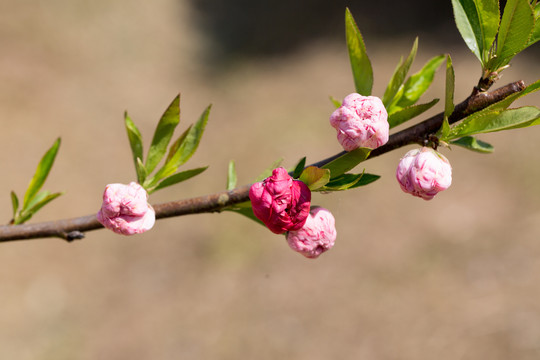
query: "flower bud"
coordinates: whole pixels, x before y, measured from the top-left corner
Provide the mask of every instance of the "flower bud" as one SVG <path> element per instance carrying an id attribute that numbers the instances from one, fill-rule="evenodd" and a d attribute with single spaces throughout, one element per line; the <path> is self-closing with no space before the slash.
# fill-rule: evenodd
<path id="1" fill-rule="evenodd" d="M 451 185 L 452 179 L 452 170 L 448 159 L 438 152 L 428 147 L 424 147 L 421 149 L 415 149 L 408 152 L 405 155 L 400 161 L 396 171 L 396 177 L 403 191 L 430 201 L 438 192 L 445 190 Z"/>
<path id="2" fill-rule="evenodd" d="M 335 110 L 330 117 L 330 123 L 337 131 L 337 138 L 345 151 L 351 151 L 359 147 L 365 147 L 373 149 L 383 145 L 388 141 L 389 135 L 389 124 L 387 120 L 388 116 L 387 112 L 382 102 L 378 97 L 372 96 L 363 96 L 353 92 L 344 98 L 342 106 Z"/>
<path id="3" fill-rule="evenodd" d="M 324 252 L 332 248 L 335 242 L 337 234 L 335 227 L 335 220 L 332 214 L 327 210 L 321 207 L 314 207 L 311 211 L 304 225 L 300 230 L 290 231 L 286 234 L 286 239 L 289 245 L 294 251 L 298 252 L 308 258 L 316 258 Z"/>
<path id="4" fill-rule="evenodd" d="M 106 186 L 103 196 L 103 201 L 102 206 L 97 215 L 98 221 L 105 227 L 116 233 L 126 235 L 130 235 L 142 233 L 152 228 L 155 222 L 155 212 L 151 205 L 147 203 L 148 195 L 145 189 L 140 185 L 132 181 L 129 185 L 119 184 L 110 184 Z"/>
<path id="5" fill-rule="evenodd" d="M 263 181 L 253 184 L 250 189 L 249 194 L 255 216 L 259 219 L 273 232 L 277 234 L 283 233 L 289 230 L 299 230 L 304 224 L 309 212 L 311 197 L 311 193 L 308 187 L 301 181 L 295 180 L 289 175 L 285 169 L 281 167 L 273 170 L 273 174 Z"/>

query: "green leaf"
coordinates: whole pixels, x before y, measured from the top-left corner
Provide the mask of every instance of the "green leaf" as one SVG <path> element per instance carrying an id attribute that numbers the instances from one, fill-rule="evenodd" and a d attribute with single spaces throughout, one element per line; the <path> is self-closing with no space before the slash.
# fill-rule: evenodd
<path id="1" fill-rule="evenodd" d="M 322 191 L 341 191 L 355 188 L 366 185 L 375 181 L 381 177 L 373 174 L 365 173 L 360 174 L 343 174 L 330 181 L 327 185 L 320 189 Z"/>
<path id="2" fill-rule="evenodd" d="M 32 202 L 28 204 L 27 208 L 23 209 L 19 212 L 18 216 L 14 216 L 14 224 L 21 224 L 27 221 L 40 209 L 48 203 L 55 199 L 64 193 L 55 193 L 51 194 L 45 190 L 40 192 L 33 198 Z"/>
<path id="3" fill-rule="evenodd" d="M 151 145 L 148 152 L 148 156 L 146 160 L 145 166 L 149 175 L 154 170 L 165 154 L 169 143 L 176 127 L 180 121 L 180 94 L 171 103 L 162 116 L 155 130 Z"/>
<path id="4" fill-rule="evenodd" d="M 435 99 L 430 102 L 423 104 L 419 104 L 406 107 L 400 110 L 389 115 L 388 120 L 391 129 L 392 128 L 401 124 L 423 113 L 428 110 L 432 107 L 437 103 L 438 103 L 439 99 Z"/>
<path id="5" fill-rule="evenodd" d="M 191 124 L 178 138 L 169 148 L 169 152 L 167 157 L 165 161 L 165 163 L 169 163 L 174 156 L 177 152 L 181 145 L 184 141 L 187 136 L 187 135 L 191 130 L 193 124 Z"/>
<path id="6" fill-rule="evenodd" d="M 333 105 L 336 109 L 339 108 L 342 104 L 342 102 L 334 97 L 333 96 L 329 96 L 329 98 Z"/>
<path id="7" fill-rule="evenodd" d="M 496 53 L 497 59 L 495 62 L 495 70 L 500 67 L 508 64 L 512 57 L 524 49 L 527 45 L 531 34 L 535 26 L 534 11 L 530 5 L 528 0 L 508 0 L 505 7 L 501 21 L 497 41 L 497 49 Z"/>
<path id="8" fill-rule="evenodd" d="M 435 73 L 445 59 L 445 55 L 439 55 L 429 60 L 420 71 L 414 74 L 408 78 L 404 85 L 402 95 L 392 108 L 393 108 L 392 112 L 408 107 L 416 103 L 429 87 L 433 81 Z"/>
<path id="9" fill-rule="evenodd" d="M 313 191 L 319 189 L 330 181 L 330 170 L 326 169 L 322 169 L 314 166 L 308 166 L 301 174 L 299 179 L 307 185 L 309 189 Z"/>
<path id="10" fill-rule="evenodd" d="M 462 37 L 469 48 L 485 66 L 490 57 L 490 50 L 496 36 L 499 23 L 499 9 L 497 0 L 452 0 L 454 15 L 457 27 Z"/>
<path id="11" fill-rule="evenodd" d="M 195 152 L 198 147 L 207 123 L 211 106 L 210 104 L 204 111 L 196 123 L 188 128 L 172 146 L 165 165 L 158 171 L 154 177 L 156 182 L 176 172 L 180 166 L 187 162 Z M 176 150 L 172 153 L 173 148 Z"/>
<path id="12" fill-rule="evenodd" d="M 26 191 L 24 198 L 23 205 L 23 209 L 27 208 L 29 203 L 33 200 L 34 196 L 36 195 L 43 185 L 52 167 L 59 148 L 61 141 L 59 137 L 53 145 L 45 154 L 42 158 L 38 165 L 35 173 Z"/>
<path id="13" fill-rule="evenodd" d="M 11 194 L 11 199 L 13 211 L 13 218 L 15 221 L 16 216 L 19 206 L 19 201 L 17 196 L 14 191 L 11 191 L 10 196 Z"/>
<path id="14" fill-rule="evenodd" d="M 387 107 L 393 102 L 395 96 L 405 80 L 411 65 L 415 58 L 417 52 L 418 44 L 418 38 L 416 38 L 414 42 L 410 53 L 405 62 L 401 59 L 397 66 L 391 79 L 386 89 L 382 99 L 384 105 Z"/>
<path id="15" fill-rule="evenodd" d="M 458 124 L 451 128 L 447 140 L 450 140 L 471 135 L 498 131 L 512 129 L 537 125 L 540 117 L 540 109 L 532 106 L 521 107 L 521 108 L 502 110 L 497 110 L 486 113 L 480 112 L 469 115 Z"/>
<path id="16" fill-rule="evenodd" d="M 454 98 L 455 76 L 451 58 L 450 55 L 447 55 L 446 70 L 446 75 L 445 98 L 445 106 L 444 117 L 450 117 L 454 110 L 454 104 L 453 102 Z"/>
<path id="17" fill-rule="evenodd" d="M 263 171 L 255 180 L 255 182 L 258 182 L 263 180 L 267 178 L 272 175 L 273 170 L 281 165 L 283 158 L 279 158 L 281 159 L 276 160 L 272 165 Z"/>
<path id="18" fill-rule="evenodd" d="M 508 108 L 514 101 L 524 96 L 540 90 L 540 80 L 538 80 L 531 84 L 521 91 L 520 92 L 514 93 L 502 100 L 496 103 L 495 103 L 480 111 L 476 113 L 480 115 L 491 112 L 497 110 L 504 110 Z"/>
<path id="19" fill-rule="evenodd" d="M 228 167 L 227 182 L 227 190 L 231 191 L 232 190 L 236 187 L 237 183 L 237 175 L 235 167 L 235 163 L 232 159 L 229 163 Z"/>
<path id="20" fill-rule="evenodd" d="M 148 189 L 148 193 L 152 193 L 156 191 L 189 179 L 201 173 L 206 170 L 208 166 L 202 167 L 184 171 L 177 173 L 166 178 L 159 183 L 156 187 Z"/>
<path id="21" fill-rule="evenodd" d="M 146 180 L 147 180 L 148 173 L 145 167 L 145 166 L 140 158 L 137 158 L 136 161 L 136 170 L 138 182 L 140 184 L 145 184 Z"/>
<path id="22" fill-rule="evenodd" d="M 292 177 L 295 179 L 297 179 L 305 168 L 306 161 L 306 157 L 303 157 L 297 164 L 294 169 Z"/>
<path id="23" fill-rule="evenodd" d="M 491 153 L 494 151 L 494 147 L 490 144 L 477 139 L 471 136 L 466 136 L 450 142 L 451 144 L 460 146 L 473 151 L 483 153 Z"/>
<path id="24" fill-rule="evenodd" d="M 369 60 L 364 42 L 361 34 L 349 9 L 347 7 L 345 15 L 346 37 L 347 44 L 349 55 L 356 91 L 363 96 L 367 96 L 371 94 L 373 83 L 373 72 L 370 60 Z"/>
<path id="25" fill-rule="evenodd" d="M 223 211 L 228 211 L 235 212 L 244 216 L 252 220 L 261 225 L 266 227 L 266 225 L 254 215 L 250 201 L 247 201 L 247 202 L 236 204 L 232 206 L 224 208 Z"/>
<path id="26" fill-rule="evenodd" d="M 534 27 L 528 42 L 526 47 L 528 47 L 533 44 L 540 40 L 540 3 L 537 3 L 534 8 L 534 16 L 535 20 Z"/>
<path id="27" fill-rule="evenodd" d="M 357 149 L 350 151 L 325 165 L 321 168 L 325 169 L 329 169 L 331 172 L 331 177 L 334 178 L 347 172 L 357 166 L 361 162 L 367 159 L 372 149 L 366 148 L 357 148 Z"/>
<path id="28" fill-rule="evenodd" d="M 143 160 L 143 148 L 142 137 L 138 129 L 131 119 L 126 111 L 124 114 L 125 125 L 130 145 L 133 159 L 135 167 L 137 168 L 137 158 Z"/>

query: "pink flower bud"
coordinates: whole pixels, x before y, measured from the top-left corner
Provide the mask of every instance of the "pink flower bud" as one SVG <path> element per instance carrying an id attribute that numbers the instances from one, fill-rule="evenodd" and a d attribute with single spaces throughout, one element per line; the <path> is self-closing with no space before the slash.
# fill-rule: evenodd
<path id="1" fill-rule="evenodd" d="M 273 170 L 273 175 L 263 181 L 253 184 L 250 189 L 249 196 L 251 201 L 254 214 L 259 219 L 273 232 L 277 234 L 283 233 L 289 230 L 299 230 L 304 224 L 309 212 L 311 197 L 311 193 L 308 187 L 301 181 L 295 180 L 289 175 L 285 169 L 281 167 Z"/>
<path id="2" fill-rule="evenodd" d="M 129 185 L 119 184 L 110 184 L 106 186 L 103 196 L 103 201 L 102 206 L 97 215 L 98 221 L 105 227 L 116 233 L 126 235 L 130 235 L 142 233 L 152 228 L 155 222 L 155 212 L 151 205 L 147 202 L 148 195 L 145 189 L 140 185 L 132 181 Z"/>
<path id="3" fill-rule="evenodd" d="M 337 131 L 337 137 L 344 150 L 351 151 L 359 147 L 365 147 L 373 149 L 383 145 L 388 141 L 389 135 L 389 124 L 387 120 L 388 116 L 387 112 L 382 102 L 378 97 L 372 96 L 363 96 L 353 92 L 344 98 L 342 106 L 335 110 L 330 117 L 330 123 Z"/>
<path id="4" fill-rule="evenodd" d="M 400 161 L 396 171 L 396 177 L 403 191 L 430 201 L 438 192 L 445 190 L 451 185 L 452 179 L 452 170 L 448 159 L 438 152 L 428 147 L 424 147 L 421 149 L 415 149 L 408 152 L 405 155 Z"/>
<path id="5" fill-rule="evenodd" d="M 327 210 L 321 207 L 314 207 L 311 211 L 304 225 L 300 230 L 290 231 L 286 234 L 286 238 L 289 245 L 293 250 L 298 252 L 308 258 L 316 258 L 324 252 L 332 248 L 335 242 L 337 234 L 335 227 L 335 220 L 332 214 Z"/>

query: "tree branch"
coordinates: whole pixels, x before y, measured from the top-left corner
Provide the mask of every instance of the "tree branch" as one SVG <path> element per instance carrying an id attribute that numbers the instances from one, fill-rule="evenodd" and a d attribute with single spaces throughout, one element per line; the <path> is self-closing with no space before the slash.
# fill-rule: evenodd
<path id="1" fill-rule="evenodd" d="M 99 229 L 103 227 L 97 220 L 95 214 L 81 217 L 33 224 L 11 225 L 0 226 L 0 242 L 55 237 L 70 241 L 84 238 L 84 232 Z M 218 212 L 229 206 L 248 201 L 248 196 L 250 185 L 245 185 L 229 191 L 225 191 L 199 197 L 158 204 L 154 206 L 157 219 L 200 213 Z M 526 86 L 522 80 L 507 85 L 491 92 L 480 92 L 476 90 L 464 101 L 456 106 L 454 111 L 449 119 L 449 123 L 454 123 L 473 113 L 502 100 L 508 96 L 523 90 Z M 443 113 L 440 113 L 418 124 L 391 135 L 387 144 L 372 151 L 368 159 L 407 145 L 415 143 L 422 144 L 426 137 L 438 131 L 443 121 Z M 333 156 L 318 162 L 312 165 L 320 167 L 345 154 L 344 151 Z"/>

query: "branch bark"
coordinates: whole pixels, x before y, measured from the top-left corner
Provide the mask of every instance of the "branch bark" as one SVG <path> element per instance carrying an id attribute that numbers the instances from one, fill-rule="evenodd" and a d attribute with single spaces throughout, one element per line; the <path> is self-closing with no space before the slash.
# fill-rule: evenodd
<path id="1" fill-rule="evenodd" d="M 33 224 L 11 225 L 0 226 L 0 242 L 19 240 L 36 239 L 55 237 L 70 241 L 84 238 L 85 232 L 103 228 L 94 214 L 75 218 Z M 190 214 L 219 212 L 228 206 L 249 201 L 248 196 L 250 185 L 245 185 L 229 191 L 225 191 L 203 196 L 154 205 L 157 219 L 186 215 Z M 525 85 L 523 81 L 517 81 L 490 92 L 478 92 L 476 88 L 471 95 L 456 107 L 449 119 L 449 123 L 454 123 L 469 115 L 524 89 Z M 394 134 L 390 136 L 389 141 L 383 146 L 372 151 L 368 159 L 375 157 L 404 146 L 415 143 L 422 144 L 425 138 L 439 129 L 443 121 L 443 113 L 439 113 L 431 118 Z M 346 153 L 342 152 L 313 164 L 320 167 Z"/>

